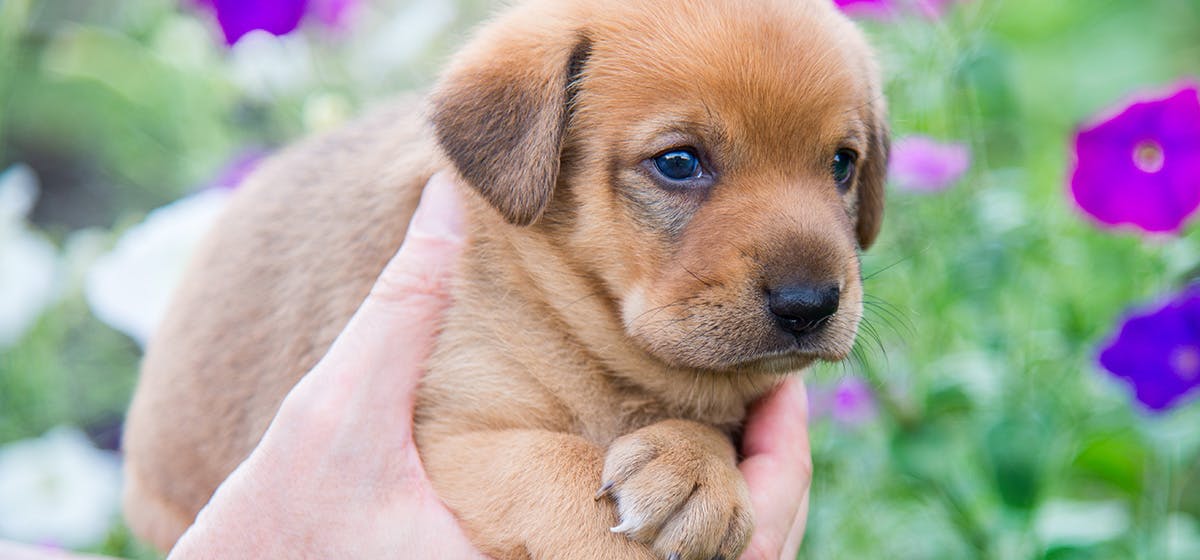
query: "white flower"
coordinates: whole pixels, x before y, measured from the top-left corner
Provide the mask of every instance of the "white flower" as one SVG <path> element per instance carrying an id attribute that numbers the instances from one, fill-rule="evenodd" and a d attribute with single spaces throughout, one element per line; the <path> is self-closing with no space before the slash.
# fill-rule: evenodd
<path id="1" fill-rule="evenodd" d="M 188 260 L 200 240 L 213 224 L 232 193 L 225 189 L 207 189 L 150 212 L 144 221 L 125 232 L 111 252 L 98 258 L 92 266 L 85 281 L 85 294 L 92 311 L 101 321 L 127 334 L 144 346 L 164 314 L 173 290 L 178 283 Z"/>
<path id="2" fill-rule="evenodd" d="M 1036 516 L 1035 530 L 1041 541 L 1050 545 L 1079 546 L 1086 546 L 1114 539 L 1129 530 L 1131 523 L 1131 517 L 1127 507 L 1124 503 L 1117 501 L 1084 502 L 1061 500 L 1051 500 L 1040 507 Z"/>
<path id="3" fill-rule="evenodd" d="M 264 31 L 256 30 L 245 35 L 232 48 L 232 79 L 248 95 L 260 100 L 268 100 L 278 96 L 285 96 L 307 90 L 315 79 L 312 58 L 312 50 L 303 34 L 294 33 L 279 37 Z"/>
<path id="4" fill-rule="evenodd" d="M 351 38 L 354 42 L 348 66 L 357 83 L 375 84 L 401 70 L 410 70 L 414 60 L 425 52 L 459 15 L 454 2 L 411 1 L 402 9 L 394 10 L 393 14 L 364 13 L 362 20 L 377 19 L 383 21 L 366 33 Z M 365 13 L 370 8 L 363 5 Z"/>
<path id="5" fill-rule="evenodd" d="M 57 297 L 59 259 L 54 245 L 30 229 L 25 220 L 37 197 L 37 180 L 32 170 L 23 165 L 16 165 L 0 174 L 0 349 L 10 346 L 19 340 L 40 316 L 45 307 Z"/>
<path id="6" fill-rule="evenodd" d="M 0 448 L 0 538 L 39 544 L 52 544 L 70 548 L 88 547 L 99 543 L 109 532 L 119 507 L 120 485 L 120 465 L 116 454 L 95 448 L 84 434 L 73 428 L 59 427 L 40 438 L 18 441 Z"/>
<path id="7" fill-rule="evenodd" d="M 1200 558 L 1200 524 L 1193 518 L 1183 513 L 1174 513 L 1169 515 L 1166 525 L 1167 559 L 1193 559 Z"/>

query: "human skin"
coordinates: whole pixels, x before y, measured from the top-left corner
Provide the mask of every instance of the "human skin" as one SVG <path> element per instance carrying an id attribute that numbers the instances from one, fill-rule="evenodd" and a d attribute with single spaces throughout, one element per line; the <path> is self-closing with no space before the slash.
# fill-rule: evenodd
<path id="1" fill-rule="evenodd" d="M 412 410 L 422 366 L 433 346 L 439 318 L 449 303 L 449 286 L 463 242 L 463 208 L 451 178 L 438 174 L 427 185 L 402 247 L 381 274 L 371 292 L 325 356 L 289 393 L 257 448 L 221 485 L 173 550 L 170 558 L 304 557 L 405 558 L 481 558 L 427 479 L 412 436 Z M 744 558 L 758 560 L 796 557 L 807 515 L 811 467 L 807 429 L 807 401 L 801 381 L 793 376 L 754 406 L 748 416 L 739 467 L 748 484 L 757 526 Z"/>

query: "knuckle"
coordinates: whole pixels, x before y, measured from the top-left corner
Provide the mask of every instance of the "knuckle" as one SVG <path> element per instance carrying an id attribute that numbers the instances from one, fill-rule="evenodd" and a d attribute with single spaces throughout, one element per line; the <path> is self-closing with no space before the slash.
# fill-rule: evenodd
<path id="1" fill-rule="evenodd" d="M 459 250 L 457 245 L 447 240 L 413 236 L 408 238 L 396 257 L 384 268 L 370 294 L 373 298 L 385 301 L 407 301 L 412 298 L 432 297 L 441 299 L 446 297 L 449 293 Z"/>
<path id="2" fill-rule="evenodd" d="M 368 297 L 373 300 L 385 303 L 394 303 L 407 304 L 422 300 L 442 301 L 448 297 L 450 280 L 448 275 L 436 270 L 427 270 L 419 271 L 404 267 L 397 270 L 390 270 L 380 277 L 372 289 Z"/>

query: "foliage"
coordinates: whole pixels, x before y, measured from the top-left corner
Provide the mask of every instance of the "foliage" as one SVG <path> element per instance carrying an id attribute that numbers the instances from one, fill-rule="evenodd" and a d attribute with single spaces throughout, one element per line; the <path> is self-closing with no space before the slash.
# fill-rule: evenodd
<path id="1" fill-rule="evenodd" d="M 1158 415 L 1138 406 L 1129 387 L 1098 367 L 1097 353 L 1130 308 L 1140 308 L 1186 288 L 1200 269 L 1200 232 L 1186 225 L 1178 235 L 1148 237 L 1128 229 L 1102 229 L 1078 209 L 1068 193 L 1075 132 L 1132 96 L 1200 76 L 1200 5 L 1191 0 L 1113 0 L 1097 3 L 1026 0 L 960 0 L 928 14 L 863 19 L 885 66 L 896 138 L 920 136 L 969 146 L 971 167 L 962 181 L 936 193 L 892 188 L 882 242 L 863 257 L 868 316 L 854 361 L 821 367 L 811 375 L 814 396 L 846 394 L 829 388 L 861 375 L 873 396 L 853 400 L 879 409 L 847 423 L 833 412 L 813 418 L 815 477 L 803 558 L 1200 558 L 1200 405 L 1189 399 Z M 41 180 L 41 196 L 29 219 L 62 253 L 59 296 L 15 345 L 0 351 L 0 444 L 36 437 L 61 424 L 82 427 L 97 445 L 111 448 L 136 372 L 139 344 L 96 319 L 83 297 L 90 264 L 151 210 L 210 184 L 228 162 L 327 127 L 390 93 L 424 87 L 467 28 L 487 12 L 483 0 L 365 2 L 342 29 L 308 24 L 280 39 L 253 32 L 228 48 L 214 17 L 195 4 L 161 0 L 0 0 L 0 171 L 19 162 L 30 166 Z M 91 550 L 144 557 L 125 530 L 117 527 Z M 838 406 L 814 401 L 814 411 Z"/>

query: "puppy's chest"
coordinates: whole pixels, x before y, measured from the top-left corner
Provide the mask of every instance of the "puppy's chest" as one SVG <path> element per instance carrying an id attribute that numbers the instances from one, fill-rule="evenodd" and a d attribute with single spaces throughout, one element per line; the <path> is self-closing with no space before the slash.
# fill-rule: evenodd
<path id="1" fill-rule="evenodd" d="M 661 421 L 673 419 L 686 419 L 713 426 L 729 435 L 739 431 L 745 414 L 735 414 L 721 418 L 716 418 L 690 411 L 678 410 L 658 399 L 646 395 L 623 393 L 611 393 L 602 398 L 594 398 L 580 405 L 573 415 L 573 424 L 569 430 L 603 447 L 607 447 L 615 439 Z"/>

